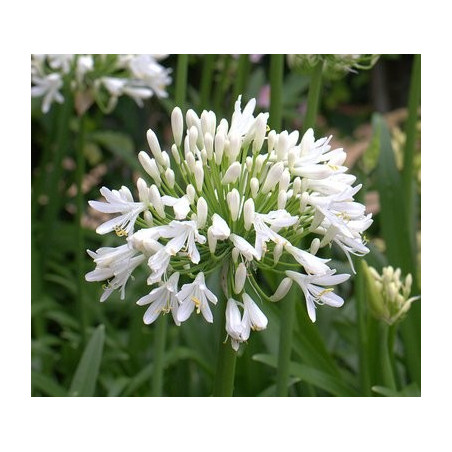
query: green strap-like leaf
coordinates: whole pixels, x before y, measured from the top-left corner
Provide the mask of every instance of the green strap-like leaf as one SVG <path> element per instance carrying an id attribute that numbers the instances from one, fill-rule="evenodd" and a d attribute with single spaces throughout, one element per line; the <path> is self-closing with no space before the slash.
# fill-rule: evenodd
<path id="1" fill-rule="evenodd" d="M 105 329 L 104 325 L 99 325 L 92 335 L 83 353 L 73 378 L 69 391 L 69 396 L 90 397 L 94 396 L 96 383 L 102 358 L 105 336 Z"/>

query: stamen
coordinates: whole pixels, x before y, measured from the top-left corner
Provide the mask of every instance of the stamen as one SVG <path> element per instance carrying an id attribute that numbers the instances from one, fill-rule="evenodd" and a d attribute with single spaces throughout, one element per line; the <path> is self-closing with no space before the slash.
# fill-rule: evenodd
<path id="1" fill-rule="evenodd" d="M 126 231 L 120 227 L 116 225 L 114 228 L 114 230 L 117 236 L 120 237 L 126 236 L 128 235 L 127 231 Z"/>
<path id="2" fill-rule="evenodd" d="M 199 314 L 200 312 L 201 305 L 201 301 L 197 298 L 193 296 L 192 295 L 191 299 L 194 303 L 196 307 L 196 313 Z"/>

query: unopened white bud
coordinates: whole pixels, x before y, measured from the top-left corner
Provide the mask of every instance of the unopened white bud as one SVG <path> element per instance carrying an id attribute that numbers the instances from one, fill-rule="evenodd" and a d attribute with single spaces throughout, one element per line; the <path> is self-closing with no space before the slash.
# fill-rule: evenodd
<path id="1" fill-rule="evenodd" d="M 175 182 L 175 175 L 174 171 L 170 168 L 167 168 L 166 172 L 165 170 L 165 179 L 168 185 L 171 189 L 174 188 Z"/>
<path id="2" fill-rule="evenodd" d="M 247 272 L 245 264 L 242 261 L 238 266 L 235 273 L 234 282 L 234 290 L 235 294 L 239 294 L 243 290 L 246 280 Z"/>
<path id="3" fill-rule="evenodd" d="M 228 126 L 228 121 L 224 118 L 222 118 L 217 128 L 217 133 L 221 133 L 224 135 L 226 135 L 229 127 Z"/>
<path id="4" fill-rule="evenodd" d="M 156 135 L 152 130 L 153 129 L 149 129 L 146 134 L 148 143 L 154 157 L 157 161 L 159 164 L 164 165 L 164 161 L 162 155 L 162 153 L 158 139 Z"/>
<path id="5" fill-rule="evenodd" d="M 213 156 L 213 137 L 210 133 L 206 133 L 204 137 L 204 140 L 207 157 L 208 160 L 211 160 Z"/>
<path id="6" fill-rule="evenodd" d="M 148 210 L 146 210 L 143 215 L 146 223 L 149 227 L 152 227 L 153 225 L 153 218 L 152 213 Z"/>
<path id="7" fill-rule="evenodd" d="M 187 152 L 185 159 L 188 167 L 191 173 L 194 173 L 196 164 L 196 161 L 193 153 L 191 152 Z"/>
<path id="8" fill-rule="evenodd" d="M 165 218 L 166 216 L 164 209 L 163 203 L 161 199 L 160 193 L 156 185 L 152 185 L 150 188 L 149 192 L 150 202 L 151 204 L 154 208 L 157 213 L 161 218 Z"/>
<path id="9" fill-rule="evenodd" d="M 180 147 L 182 141 L 183 133 L 183 117 L 181 109 L 179 107 L 175 107 L 172 112 L 171 117 L 171 123 L 174 140 L 175 144 Z"/>
<path id="10" fill-rule="evenodd" d="M 197 137 L 202 139 L 203 136 L 202 131 L 200 118 L 197 115 L 191 108 L 187 112 L 186 117 L 187 127 L 188 131 L 192 126 L 196 127 L 198 133 Z"/>
<path id="11" fill-rule="evenodd" d="M 177 165 L 180 165 L 180 155 L 177 147 L 174 143 L 171 148 L 172 155 Z"/>
<path id="12" fill-rule="evenodd" d="M 216 249 L 217 242 L 217 238 L 215 236 L 212 231 L 212 227 L 209 227 L 207 232 L 207 236 L 209 248 L 211 254 L 214 254 Z"/>
<path id="13" fill-rule="evenodd" d="M 198 137 L 198 130 L 195 126 L 191 126 L 189 130 L 189 149 L 191 150 L 194 154 L 197 148 L 196 145 Z"/>
<path id="14" fill-rule="evenodd" d="M 279 181 L 282 175 L 284 168 L 284 164 L 283 162 L 279 162 L 271 166 L 271 167 L 269 171 L 262 187 L 262 193 L 266 194 L 267 193 L 273 189 Z"/>
<path id="15" fill-rule="evenodd" d="M 204 228 L 205 224 L 206 224 L 208 211 L 208 207 L 207 203 L 203 197 L 200 197 L 197 202 L 197 225 L 198 229 L 200 229 Z"/>
<path id="16" fill-rule="evenodd" d="M 200 154 L 201 158 L 201 161 L 203 166 L 207 164 L 207 153 L 206 149 L 202 149 Z"/>
<path id="17" fill-rule="evenodd" d="M 273 253 L 273 255 L 274 263 L 277 264 L 283 252 L 283 248 L 284 246 L 282 242 L 278 242 L 275 246 Z"/>
<path id="18" fill-rule="evenodd" d="M 293 196 L 296 197 L 300 191 L 301 187 L 301 179 L 300 177 L 296 177 L 294 180 L 293 185 Z"/>
<path id="19" fill-rule="evenodd" d="M 235 183 L 239 176 L 240 176 L 241 170 L 241 166 L 239 162 L 233 162 L 229 167 L 225 173 L 222 179 L 221 183 L 224 185 L 231 183 Z"/>
<path id="20" fill-rule="evenodd" d="M 202 190 L 204 178 L 204 172 L 202 164 L 202 162 L 198 161 L 197 161 L 195 165 L 194 174 L 196 186 L 197 190 L 200 191 Z"/>
<path id="21" fill-rule="evenodd" d="M 236 247 L 234 247 L 231 254 L 233 262 L 236 264 L 238 261 L 240 253 L 239 249 Z"/>
<path id="22" fill-rule="evenodd" d="M 286 169 L 288 168 L 284 169 L 283 173 L 279 182 L 279 190 L 282 191 L 286 192 L 289 186 L 290 182 L 290 173 L 288 169 Z"/>
<path id="23" fill-rule="evenodd" d="M 248 156 L 247 156 L 245 160 L 245 164 L 248 172 L 251 172 L 253 163 L 253 161 L 252 157 Z"/>
<path id="24" fill-rule="evenodd" d="M 231 215 L 232 221 L 236 221 L 238 217 L 240 206 L 240 195 L 237 189 L 233 189 L 232 191 L 227 194 L 227 202 Z"/>
<path id="25" fill-rule="evenodd" d="M 215 137 L 215 149 L 214 151 L 215 161 L 217 165 L 220 165 L 222 160 L 225 146 L 225 136 L 222 132 L 218 132 Z"/>
<path id="26" fill-rule="evenodd" d="M 162 155 L 163 165 L 161 165 L 165 168 L 167 168 L 171 167 L 171 163 L 169 155 L 166 151 L 162 151 Z"/>
<path id="27" fill-rule="evenodd" d="M 232 133 L 229 137 L 229 147 L 227 155 L 229 159 L 230 162 L 235 161 L 237 158 L 240 152 L 241 144 L 241 140 L 239 135 L 235 133 Z"/>
<path id="28" fill-rule="evenodd" d="M 279 210 L 284 209 L 286 205 L 287 201 L 287 193 L 284 191 L 280 191 L 278 195 L 277 204 Z"/>
<path id="29" fill-rule="evenodd" d="M 310 254 L 315 255 L 318 251 L 321 243 L 319 238 L 314 238 L 311 243 L 310 248 Z"/>
<path id="30" fill-rule="evenodd" d="M 253 177 L 250 181 L 250 186 L 252 197 L 252 198 L 256 198 L 259 188 L 259 182 L 257 178 Z"/>
<path id="31" fill-rule="evenodd" d="M 293 168 L 297 157 L 295 149 L 291 149 L 288 153 L 287 160 L 288 168 L 292 170 Z"/>
<path id="32" fill-rule="evenodd" d="M 195 199 L 196 193 L 196 191 L 192 184 L 188 184 L 186 188 L 186 193 L 189 200 L 190 204 L 193 204 Z"/>
<path id="33" fill-rule="evenodd" d="M 271 153 L 273 150 L 275 146 L 276 141 L 276 137 L 277 135 L 275 130 L 271 130 L 268 134 L 267 137 L 267 141 L 268 153 Z"/>
<path id="34" fill-rule="evenodd" d="M 303 192 L 300 198 L 300 212 L 304 212 L 307 206 L 308 201 L 309 199 L 309 195 L 307 191 Z"/>
<path id="35" fill-rule="evenodd" d="M 289 144 L 288 135 L 288 131 L 284 131 L 279 134 L 278 142 L 276 147 L 276 151 L 277 159 L 278 160 L 280 161 L 285 159 Z"/>
<path id="36" fill-rule="evenodd" d="M 146 152 L 142 151 L 138 154 L 138 158 L 141 164 L 144 169 L 153 179 L 159 187 L 161 183 L 161 179 L 159 170 L 157 165 L 155 159 L 151 159 L 149 155 Z"/>
<path id="37" fill-rule="evenodd" d="M 139 200 L 147 205 L 148 205 L 150 201 L 149 194 L 149 189 L 145 181 L 141 178 L 140 177 L 137 181 L 137 187 L 139 195 Z"/>
<path id="38" fill-rule="evenodd" d="M 265 138 L 267 126 L 267 120 L 265 115 L 261 113 L 256 119 L 254 139 L 252 149 L 253 154 L 260 152 L 262 148 Z"/>
<path id="39" fill-rule="evenodd" d="M 256 173 L 258 174 L 261 172 L 263 164 L 266 158 L 263 154 L 259 154 L 256 158 L 255 163 Z"/>
<path id="40" fill-rule="evenodd" d="M 286 296 L 290 289 L 292 285 L 292 279 L 288 277 L 285 277 L 281 282 L 276 291 L 273 295 L 269 297 L 271 301 L 275 302 L 280 300 Z"/>
<path id="41" fill-rule="evenodd" d="M 255 218 L 255 207 L 254 202 L 252 198 L 248 198 L 244 204 L 244 226 L 246 231 L 250 230 Z"/>
<path id="42" fill-rule="evenodd" d="M 315 141 L 314 138 L 314 133 L 312 128 L 309 128 L 305 133 L 302 138 L 300 145 L 301 151 L 301 156 L 304 156 L 308 154 L 310 150 L 313 146 Z"/>

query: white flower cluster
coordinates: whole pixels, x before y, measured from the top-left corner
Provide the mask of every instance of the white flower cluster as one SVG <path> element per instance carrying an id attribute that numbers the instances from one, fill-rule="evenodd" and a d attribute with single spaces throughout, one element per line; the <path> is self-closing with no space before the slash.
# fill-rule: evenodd
<path id="1" fill-rule="evenodd" d="M 105 111 L 111 111 L 116 105 L 118 98 L 123 95 L 131 97 L 139 106 L 143 106 L 143 100 L 153 96 L 164 97 L 168 96 L 165 89 L 171 83 L 170 70 L 157 62 L 168 55 L 142 55 L 90 54 L 86 55 L 62 54 L 33 54 L 31 58 L 31 78 L 32 84 L 31 97 L 42 97 L 42 113 L 48 113 L 53 102 L 64 103 L 64 97 L 61 92 L 65 83 L 69 85 L 71 91 L 84 94 L 83 104 L 88 105 L 95 101 Z"/>
<path id="2" fill-rule="evenodd" d="M 160 313 L 171 312 L 176 324 L 185 321 L 195 309 L 210 323 L 213 317 L 209 303 L 217 304 L 217 296 L 207 288 L 205 276 L 221 267 L 221 286 L 226 296 L 226 330 L 234 349 L 249 338 L 250 330 L 266 329 L 267 319 L 255 300 L 278 301 L 285 297 L 293 282 L 299 285 L 304 294 L 310 319 L 316 320 L 316 303 L 339 307 L 344 301 L 330 288 L 349 279 L 350 274 L 337 274 L 328 265 L 329 260 L 316 256 L 319 249 L 333 243 L 342 249 L 351 262 L 350 254 L 362 255 L 368 252 L 360 235 L 372 222 L 363 205 L 353 200 L 361 186 L 352 187 L 356 177 L 346 174 L 344 163 L 346 155 L 343 149 L 331 149 L 329 137 L 315 140 L 312 129 L 308 130 L 299 142 L 299 133 L 268 131 L 268 113 L 253 114 L 256 102 L 253 98 L 242 111 L 239 95 L 230 124 L 225 118 L 218 121 L 213 111 L 203 111 L 200 117 L 192 110 L 187 111 L 185 137 L 183 115 L 178 106 L 172 111 L 171 120 L 174 142 L 169 153 L 162 149 L 154 132 L 149 129 L 147 137 L 152 156 L 139 152 L 139 160 L 153 182 L 150 187 L 141 177 L 137 182 L 139 202 L 134 201 L 131 193 L 125 186 L 118 190 L 100 189 L 107 202 L 91 201 L 90 205 L 99 211 L 120 214 L 99 226 L 96 232 L 103 234 L 113 231 L 126 238 L 126 243 L 116 248 L 103 248 L 89 253 L 96 264 L 96 269 L 85 276 L 88 281 L 108 280 L 101 302 L 115 289 L 120 289 L 123 299 L 125 284 L 135 268 L 145 261 L 149 271 L 148 284 L 153 287 L 149 294 L 138 300 L 138 305 L 149 305 L 144 317 L 144 323 L 152 323 Z M 275 293 L 269 298 L 255 278 L 259 268 L 285 275 Z M 299 248 L 312 234 L 308 249 Z"/>

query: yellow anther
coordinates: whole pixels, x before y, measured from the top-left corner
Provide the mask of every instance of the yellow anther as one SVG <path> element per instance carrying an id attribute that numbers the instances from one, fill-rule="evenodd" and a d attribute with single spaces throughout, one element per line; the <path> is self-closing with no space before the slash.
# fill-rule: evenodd
<path id="1" fill-rule="evenodd" d="M 126 235 L 128 235 L 127 231 L 126 231 L 118 226 L 115 226 L 114 229 L 115 232 L 118 237 L 128 236 Z"/>
<path id="2" fill-rule="evenodd" d="M 196 307 L 196 311 L 198 315 L 200 312 L 201 305 L 201 301 L 197 298 L 193 296 L 192 295 L 191 299 L 194 303 Z"/>
<path id="3" fill-rule="evenodd" d="M 269 125 L 267 123 L 266 128 L 266 133 L 267 133 L 271 130 Z"/>
<path id="4" fill-rule="evenodd" d="M 330 168 L 335 171 L 336 171 L 340 168 L 336 165 L 332 164 L 328 164 L 329 168 Z"/>
<path id="5" fill-rule="evenodd" d="M 318 299 L 319 299 L 327 293 L 332 292 L 335 290 L 332 288 L 327 288 L 323 290 L 315 297 Z"/>

